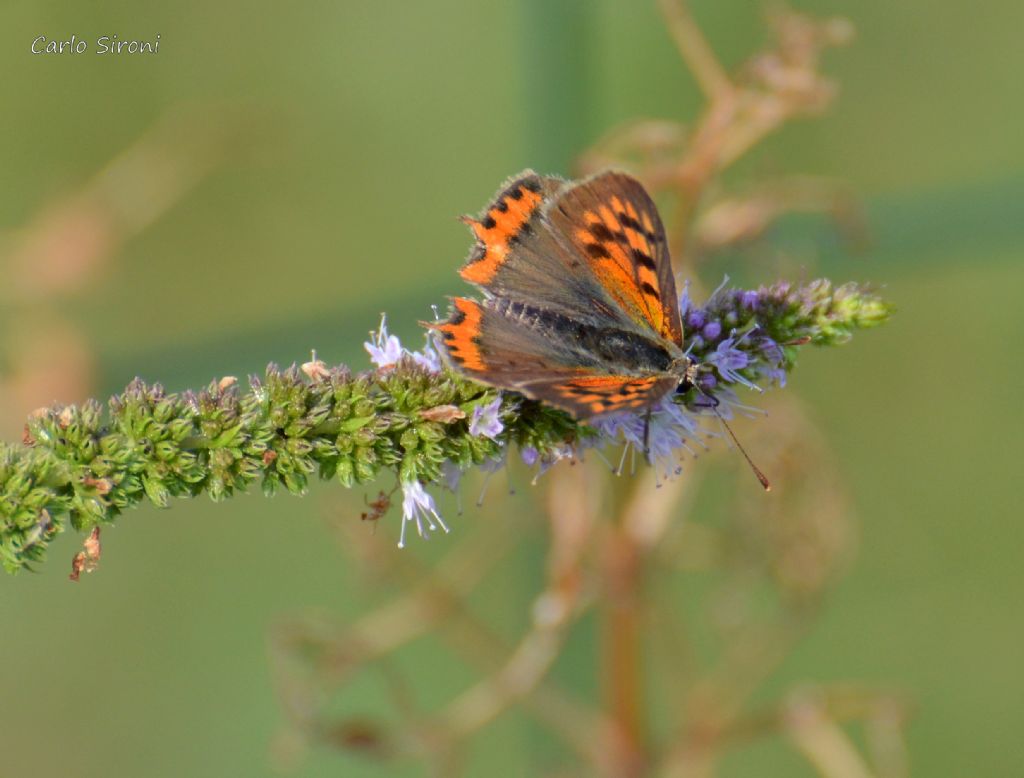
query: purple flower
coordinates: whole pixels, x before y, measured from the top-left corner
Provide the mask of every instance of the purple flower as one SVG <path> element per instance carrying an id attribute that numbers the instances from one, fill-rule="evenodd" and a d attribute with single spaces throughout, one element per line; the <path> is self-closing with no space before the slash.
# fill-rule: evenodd
<path id="1" fill-rule="evenodd" d="M 434 345 L 434 340 L 429 332 L 426 337 L 426 341 L 423 350 L 418 352 L 409 352 L 409 355 L 416 364 L 425 370 L 432 373 L 437 373 L 441 371 L 441 363 L 439 355 Z"/>
<path id="2" fill-rule="evenodd" d="M 660 401 L 653 409 L 646 434 L 648 451 L 652 460 L 664 463 L 673 463 L 673 457 L 680 449 L 694 453 L 688 442 L 695 442 L 702 446 L 701 436 L 709 434 L 702 431 L 696 418 L 669 396 Z M 625 441 L 627 447 L 623 454 L 623 461 L 629 449 L 644 451 L 645 428 L 648 424 L 646 413 L 621 413 L 595 420 L 590 424 L 602 434 L 599 442 Z M 678 471 L 678 466 L 666 464 L 666 476 Z"/>
<path id="3" fill-rule="evenodd" d="M 712 321 L 703 326 L 702 333 L 705 339 L 709 341 L 713 341 L 720 337 L 722 330 L 722 324 L 716 321 Z"/>
<path id="4" fill-rule="evenodd" d="M 492 474 L 497 472 L 504 468 L 507 464 L 507 449 L 503 446 L 497 455 L 482 462 L 479 466 L 481 471 L 488 474 Z"/>
<path id="5" fill-rule="evenodd" d="M 386 319 L 383 315 L 380 326 L 376 333 L 372 333 L 373 339 L 364 343 L 364 347 L 370 356 L 371 361 L 379 368 L 393 367 L 401 360 L 404 350 L 397 336 L 388 335 L 386 325 Z"/>
<path id="6" fill-rule="evenodd" d="M 520 449 L 520 454 L 523 461 L 527 467 L 533 467 L 537 462 L 539 458 L 539 453 L 537 449 L 531 446 L 525 446 Z"/>
<path id="7" fill-rule="evenodd" d="M 760 338 L 757 347 L 760 358 L 755 363 L 758 374 L 780 387 L 784 387 L 786 383 L 785 356 L 783 350 L 779 344 L 770 337 L 765 336 Z"/>
<path id="8" fill-rule="evenodd" d="M 542 457 L 536 448 L 529 446 L 525 446 L 520 449 L 521 458 L 526 465 L 531 468 L 539 462 L 539 468 L 531 483 L 535 484 L 540 477 L 552 466 L 563 459 L 573 457 L 574 449 L 568 444 L 551 450 Z"/>
<path id="9" fill-rule="evenodd" d="M 390 368 L 398 364 L 407 355 L 414 363 L 428 372 L 435 373 L 440 372 L 441 368 L 440 358 L 429 333 L 422 351 L 416 352 L 405 349 L 397 337 L 388 334 L 386 326 L 386 317 L 382 316 L 380 327 L 372 336 L 372 340 L 364 343 L 364 347 L 369 354 L 371 360 L 379 369 Z"/>
<path id="10" fill-rule="evenodd" d="M 456 493 L 464 471 L 457 463 L 452 460 L 445 460 L 442 464 L 441 471 L 441 475 L 445 485 L 451 492 Z"/>
<path id="11" fill-rule="evenodd" d="M 704 362 L 714 366 L 723 380 L 730 383 L 740 383 L 757 391 L 762 390 L 738 372 L 748 367 L 750 363 L 750 358 L 748 354 L 736 347 L 746 336 L 746 334 L 737 340 L 734 333 L 719 344 L 715 351 L 706 357 Z"/>
<path id="12" fill-rule="evenodd" d="M 436 531 L 439 527 L 447 534 L 449 529 L 437 512 L 434 500 L 418 480 L 402 483 L 403 496 L 402 507 L 403 517 L 398 548 L 405 548 L 405 532 L 407 523 L 411 522 L 415 523 L 418 535 L 422 538 L 427 539 L 430 531 Z"/>
<path id="13" fill-rule="evenodd" d="M 485 405 L 479 405 L 474 408 L 472 418 L 469 425 L 469 433 L 474 436 L 483 436 L 495 440 L 505 427 L 499 417 L 499 412 L 501 404 L 501 397 L 499 396 Z"/>
<path id="14" fill-rule="evenodd" d="M 679 296 L 678 304 L 682 319 L 686 320 L 689 312 L 693 305 L 690 295 L 690 283 L 689 279 L 686 279 L 683 284 L 683 289 Z"/>

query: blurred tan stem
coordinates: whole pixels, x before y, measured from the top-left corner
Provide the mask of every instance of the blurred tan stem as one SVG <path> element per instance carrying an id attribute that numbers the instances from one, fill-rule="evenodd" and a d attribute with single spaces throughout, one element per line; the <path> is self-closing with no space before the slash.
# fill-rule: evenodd
<path id="1" fill-rule="evenodd" d="M 605 556 L 605 610 L 604 659 L 609 713 L 614 721 L 617 735 L 612 745 L 613 776 L 625 778 L 643 775 L 646 768 L 646 757 L 640 609 L 642 600 L 643 578 L 641 551 L 621 524 L 617 524 L 609 531 Z"/>
<path id="2" fill-rule="evenodd" d="M 659 0 L 659 5 L 673 39 L 681 55 L 707 98 L 711 99 L 731 90 L 732 86 L 728 76 L 692 17 L 685 0 Z"/>
<path id="3" fill-rule="evenodd" d="M 795 703 L 786 717 L 786 733 L 796 747 L 818 771 L 822 778 L 875 778 L 848 736 L 836 722 L 830 718 L 816 701 L 807 700 Z"/>
<path id="4" fill-rule="evenodd" d="M 646 521 L 649 495 L 655 489 L 649 468 L 640 477 L 616 477 L 613 484 L 615 514 L 606 534 L 602 558 L 604 598 L 603 672 L 608 711 L 614 723 L 615 736 L 609 746 L 610 766 L 609 774 L 618 778 L 631 778 L 645 774 L 649 762 L 645 715 L 644 672 L 644 657 L 642 641 L 645 561 L 651 538 L 660 535 L 659 522 L 655 516 L 653 524 Z"/>
<path id="5" fill-rule="evenodd" d="M 586 608 L 580 565 L 588 545 L 587 541 L 594 523 L 594 507 L 591 503 L 586 470 L 582 467 L 573 467 L 560 474 L 550 494 L 547 515 L 551 541 L 548 559 L 545 587 L 534 600 L 530 627 L 502 667 L 455 699 L 443 712 L 441 718 L 449 736 L 458 739 L 466 737 L 488 723 L 504 710 L 519 702 L 534 692 L 559 654 L 568 630 Z"/>
<path id="6" fill-rule="evenodd" d="M 705 185 L 718 172 L 720 151 L 730 128 L 735 122 L 736 90 L 702 32 L 692 17 L 684 0 L 661 0 L 660 6 L 671 34 L 681 55 L 708 99 L 708 108 L 692 136 L 681 164 L 674 174 L 679 197 L 673 221 L 675 228 L 671 234 L 671 251 L 677 262 L 684 261 L 688 229 Z"/>
<path id="7" fill-rule="evenodd" d="M 586 487 L 551 490 L 552 537 L 548 584 L 535 601 L 533 627 L 512 650 L 476 616 L 466 599 L 484 574 L 503 556 L 522 526 L 497 521 L 462 546 L 456 547 L 442 564 L 428 570 L 408 557 L 385 552 L 383 539 L 347 528 L 345 547 L 364 545 L 363 560 L 386 579 L 405 578 L 411 590 L 373 611 L 332 640 L 328 652 L 330 677 L 337 683 L 443 623 L 448 627 L 438 633 L 467 660 L 479 665 L 486 677 L 425 723 L 415 715 L 398 741 L 400 751 L 452 758 L 455 747 L 509 707 L 519 704 L 595 768 L 601 763 L 600 739 L 593 734 L 611 729 L 600 714 L 584 706 L 544 677 L 561 648 L 562 638 L 586 606 L 578 567 L 592 529 L 592 508 L 585 503 Z M 289 693 L 291 685 L 281 676 L 278 689 L 299 726 L 309 729 L 309 703 Z M 275 642 L 278 652 L 291 642 L 301 627 L 289 626 L 279 631 Z M 578 475 L 583 468 L 571 468 L 566 476 Z M 503 664 L 495 659 L 507 656 Z"/>
<path id="8" fill-rule="evenodd" d="M 615 515 L 606 535 L 602 559 L 605 615 L 603 663 L 608 712 L 615 726 L 615 736 L 609 746 L 610 760 L 608 774 L 617 778 L 647 775 L 651 759 L 646 717 L 644 629 L 646 622 L 644 611 L 646 572 L 650 567 L 650 555 L 674 520 L 679 520 L 679 500 L 684 490 L 684 480 L 679 478 L 660 483 L 655 464 L 633 477 L 619 476 L 613 482 Z"/>

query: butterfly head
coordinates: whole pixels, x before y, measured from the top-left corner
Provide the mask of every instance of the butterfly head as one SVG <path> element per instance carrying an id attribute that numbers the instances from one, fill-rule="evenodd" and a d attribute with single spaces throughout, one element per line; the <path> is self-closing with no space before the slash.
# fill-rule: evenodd
<path id="1" fill-rule="evenodd" d="M 677 403 L 689 403 L 686 397 L 694 388 L 698 394 L 692 399 L 695 407 L 704 408 L 717 407 L 718 401 L 711 392 L 718 382 L 714 366 L 708 363 L 699 362 L 687 356 L 674 361 L 670 369 L 673 374 L 678 377 L 679 382 L 674 394 L 674 398 Z"/>
<path id="2" fill-rule="evenodd" d="M 679 382 L 675 394 L 682 395 L 686 393 L 695 385 L 700 373 L 704 372 L 709 368 L 684 355 L 674 360 L 669 367 L 668 372 L 676 377 Z"/>

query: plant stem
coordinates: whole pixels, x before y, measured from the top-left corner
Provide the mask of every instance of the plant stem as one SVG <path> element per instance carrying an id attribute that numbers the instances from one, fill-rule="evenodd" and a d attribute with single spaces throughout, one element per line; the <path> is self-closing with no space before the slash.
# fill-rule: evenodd
<path id="1" fill-rule="evenodd" d="M 624 522 L 633 479 L 618 480 L 620 499 L 616 501 L 616 514 L 609 532 L 604 558 L 605 572 L 604 676 L 609 714 L 615 728 L 614 739 L 610 747 L 609 774 L 617 778 L 633 778 L 643 775 L 648 763 L 644 698 L 643 655 L 641 638 L 643 591 L 643 551 Z"/>

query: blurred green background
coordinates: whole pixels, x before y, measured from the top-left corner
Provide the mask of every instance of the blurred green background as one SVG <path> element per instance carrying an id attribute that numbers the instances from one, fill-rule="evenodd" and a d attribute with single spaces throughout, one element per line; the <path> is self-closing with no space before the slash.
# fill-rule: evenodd
<path id="1" fill-rule="evenodd" d="M 456 215 L 478 210 L 502 179 L 526 166 L 566 174 L 572 157 L 614 124 L 637 116 L 690 119 L 702 104 L 651 3 L 632 0 L 407 3 L 67 2 L 11 0 L 0 6 L 0 266 L 10 281 L 0 299 L 5 349 L 61 367 L 60 345 L 72 342 L 89 354 L 67 396 L 6 395 L 4 436 L 17 438 L 22 416 L 35 406 L 114 392 L 137 374 L 176 390 L 305 358 L 314 346 L 326 361 L 362 360 L 361 343 L 384 309 L 395 332 L 412 340 L 430 305 L 464 288 L 454 273 L 470 242 Z M 801 11 L 849 16 L 860 32 L 852 47 L 829 54 L 825 70 L 842 84 L 840 101 L 823 119 L 794 124 L 757 151 L 738 173 L 811 172 L 846 180 L 867 208 L 872 243 L 865 253 L 848 254 L 813 220 L 779 233 L 808 272 L 881 283 L 900 309 L 892 324 L 839 350 L 806 354 L 790 385 L 811 406 L 843 469 L 862 525 L 859 555 L 815 630 L 772 681 L 780 688 L 804 679 L 858 679 L 906 690 L 917 702 L 909 739 L 915 776 L 1018 776 L 1024 768 L 1020 549 L 1024 541 L 1019 487 L 1024 269 L 1024 115 L 1020 4 L 1004 0 L 986 3 L 801 0 Z M 0 774 L 13 776 L 272 775 L 271 742 L 282 719 L 270 677 L 266 634 L 276 618 L 313 606 L 350 617 L 371 597 L 323 526 L 325 512 L 360 512 L 361 496 L 320 484 L 307 499 L 249 497 L 133 511 L 105 534 L 102 569 L 76 586 L 66 580 L 80 537 L 64 535 L 38 573 L 0 579 Z M 92 235 L 59 209 L 105 170 L 97 197 L 121 215 L 98 240 L 103 258 L 82 269 L 72 261 L 45 284 L 11 253 L 28 230 L 64 224 L 71 239 Z M 472 751 L 473 774 L 533 775 L 545 764 L 546 740 L 517 714 L 493 725 Z M 723 59 L 736 64 L 766 36 L 753 3 L 697 1 L 694 10 Z M 158 56 L 31 56 L 31 39 L 114 35 L 162 41 Z M 318 748 L 295 766 L 293 775 L 420 775 L 414 764 L 380 765 Z M 792 776 L 813 774 L 784 749 L 770 745 L 741 751 L 725 762 L 725 776 Z M 167 203 L 145 212 L 152 193 L 111 161 L 141 143 L 168 166 Z M 466 683 L 466 672 L 427 641 L 407 658 L 446 696 Z M 518 615 L 536 589 L 537 560 L 526 555 L 502 571 L 501 606 Z M 457 533 L 516 514 L 526 498 L 498 496 L 452 520 Z M 55 356 L 33 338 L 34 323 L 59 318 Z M 371 684 L 352 688 L 351 708 L 373 710 L 375 690 Z M 743 280 L 761 281 L 777 271 L 769 266 L 744 270 Z M 709 266 L 704 279 L 715 284 L 723 269 Z M 376 531 L 397 532 L 394 513 Z"/>

